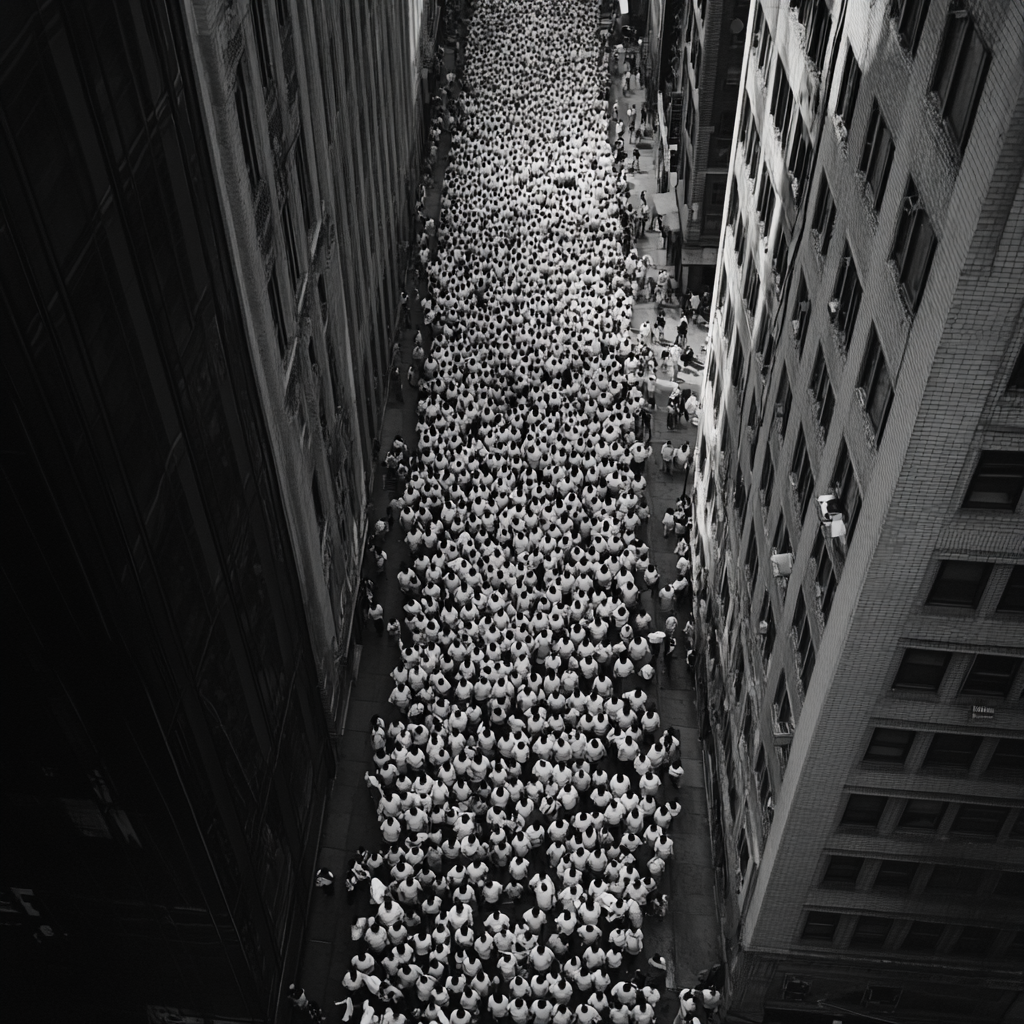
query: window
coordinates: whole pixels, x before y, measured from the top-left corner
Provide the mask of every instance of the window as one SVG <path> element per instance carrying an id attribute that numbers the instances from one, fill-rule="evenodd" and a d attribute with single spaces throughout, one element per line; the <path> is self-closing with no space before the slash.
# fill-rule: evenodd
<path id="1" fill-rule="evenodd" d="M 864 761 L 870 763 L 895 766 L 904 764 L 916 734 L 912 731 L 879 727 L 875 728 L 864 756 Z"/>
<path id="2" fill-rule="evenodd" d="M 850 247 L 847 242 L 839 267 L 832 298 L 829 304 L 835 326 L 847 347 L 854 329 L 862 294 L 862 290 Z"/>
<path id="3" fill-rule="evenodd" d="M 731 180 L 728 205 L 727 210 L 727 222 L 731 227 L 736 219 L 738 208 L 738 193 L 735 179 Z"/>
<path id="4" fill-rule="evenodd" d="M 834 395 L 831 387 L 829 375 L 822 348 L 819 344 L 812 370 L 810 380 L 810 387 L 813 397 L 815 418 L 822 430 L 823 438 L 827 436 L 835 406 Z"/>
<path id="5" fill-rule="evenodd" d="M 771 456 L 770 450 L 766 447 L 762 468 L 760 484 L 760 489 L 762 493 L 762 506 L 766 513 L 771 503 L 774 478 L 774 467 Z"/>
<path id="6" fill-rule="evenodd" d="M 318 480 L 317 473 L 314 469 L 312 477 L 311 489 L 315 514 L 318 525 L 322 526 L 325 521 L 324 508 Z"/>
<path id="7" fill-rule="evenodd" d="M 988 838 L 995 838 L 1001 830 L 1009 814 L 1008 808 L 985 805 L 962 805 L 951 827 L 951 832 L 961 834 L 982 836 Z"/>
<path id="8" fill-rule="evenodd" d="M 783 367 L 776 396 L 775 412 L 777 417 L 781 419 L 780 429 L 781 435 L 784 439 L 787 431 L 792 405 L 792 393 L 788 379 L 788 375 L 785 365 Z"/>
<path id="9" fill-rule="evenodd" d="M 802 522 L 806 514 L 812 495 L 814 484 L 814 476 L 808 455 L 802 425 L 799 429 L 791 467 L 793 482 L 796 491 L 799 515 Z"/>
<path id="10" fill-rule="evenodd" d="M 910 312 L 915 313 L 920 303 L 937 243 L 935 233 L 912 178 L 908 178 L 907 188 L 901 208 L 893 247 L 890 258 L 895 262 L 901 296 Z"/>
<path id="11" fill-rule="evenodd" d="M 1006 386 L 1008 390 L 1024 390 L 1024 348 L 1022 348 L 1016 359 Z"/>
<path id="12" fill-rule="evenodd" d="M 816 659 L 816 651 L 808 619 L 802 588 L 797 599 L 793 622 L 797 636 L 797 648 L 800 660 L 800 674 L 803 691 L 807 693 L 812 677 Z"/>
<path id="13" fill-rule="evenodd" d="M 838 582 L 830 556 L 826 548 L 823 534 L 819 531 L 816 536 L 812 551 L 812 555 L 817 567 L 815 582 L 815 592 L 821 606 L 822 614 L 827 623 Z"/>
<path id="14" fill-rule="evenodd" d="M 835 913 L 819 912 L 812 911 L 808 913 L 801 936 L 804 941 L 808 941 L 824 943 L 831 943 L 833 939 L 840 920 L 840 915 Z"/>
<path id="15" fill-rule="evenodd" d="M 812 148 L 810 135 L 805 126 L 802 117 L 798 114 L 796 121 L 796 126 L 790 150 L 788 164 L 792 190 L 794 200 L 799 202 L 804 194 L 804 185 L 809 168 Z"/>
<path id="16" fill-rule="evenodd" d="M 798 18 L 805 29 L 805 43 L 808 60 L 819 73 L 823 70 L 826 46 L 830 27 L 830 17 L 825 0 L 799 0 L 797 8 Z"/>
<path id="17" fill-rule="evenodd" d="M 982 596 L 992 567 L 990 563 L 953 560 L 944 560 L 940 562 L 939 569 L 926 603 L 932 605 L 940 605 L 956 607 L 977 608 Z"/>
<path id="18" fill-rule="evenodd" d="M 758 550 L 756 540 L 756 531 L 752 529 L 749 537 L 746 554 L 746 566 L 752 588 L 755 587 L 758 574 Z"/>
<path id="19" fill-rule="evenodd" d="M 282 233 L 284 237 L 286 253 L 290 278 L 293 287 L 297 284 L 301 271 L 295 240 L 289 204 L 287 198 L 281 209 L 282 227 Z M 260 5 L 256 2 L 252 8 L 254 9 Z"/>
<path id="20" fill-rule="evenodd" d="M 846 59 L 841 79 L 835 114 L 840 118 L 847 129 L 851 126 L 861 79 L 861 70 L 853 52 L 852 47 L 848 47 Z"/>
<path id="21" fill-rule="evenodd" d="M 1004 773 L 1013 778 L 1018 779 L 1024 778 L 1024 740 L 1008 738 L 999 740 L 986 771 L 994 773 Z"/>
<path id="22" fill-rule="evenodd" d="M 970 769 L 981 743 L 981 737 L 959 734 L 934 734 L 922 766 L 927 769 L 935 768 L 948 769 L 965 772 Z"/>
<path id="23" fill-rule="evenodd" d="M 961 892 L 965 894 L 975 894 L 985 874 L 982 870 L 958 865 L 935 865 L 926 885 L 926 891 L 943 892 Z"/>
<path id="24" fill-rule="evenodd" d="M 850 941 L 850 948 L 882 948 L 893 923 L 893 919 L 869 916 L 861 916 L 858 920 Z"/>
<path id="25" fill-rule="evenodd" d="M 772 51 L 772 39 L 770 30 L 763 20 L 762 14 L 761 26 L 759 30 L 754 30 L 757 37 L 757 68 L 763 72 L 769 55 Z"/>
<path id="26" fill-rule="evenodd" d="M 749 170 L 749 176 L 752 180 L 757 172 L 760 160 L 761 149 L 759 131 L 756 124 L 752 122 L 746 146 L 746 157 Z"/>
<path id="27" fill-rule="evenodd" d="M 951 652 L 909 648 L 905 651 L 893 683 L 893 689 L 913 690 L 927 692 L 937 692 L 950 662 L 952 656 Z"/>
<path id="28" fill-rule="evenodd" d="M 982 451 L 972 479 L 963 502 L 963 508 L 991 509 L 1010 512 L 1014 511 L 1024 489 L 1024 452 L 996 451 Z"/>
<path id="29" fill-rule="evenodd" d="M 843 437 L 837 457 L 832 477 L 832 489 L 842 508 L 846 529 L 846 544 L 851 544 L 857 523 L 862 500 L 861 494 L 846 442 Z"/>
<path id="30" fill-rule="evenodd" d="M 300 128 L 295 146 L 295 161 L 299 184 L 299 192 L 303 215 L 303 227 L 306 232 L 312 227 L 313 205 L 313 198 L 303 132 Z"/>
<path id="31" fill-rule="evenodd" d="M 280 357 L 284 359 L 288 348 L 288 337 L 286 323 L 281 300 L 276 268 L 271 271 L 271 275 L 267 285 L 268 297 Z"/>
<path id="32" fill-rule="evenodd" d="M 792 732 L 794 727 L 792 710 L 784 672 L 780 677 L 775 696 L 774 711 L 782 732 Z"/>
<path id="33" fill-rule="evenodd" d="M 749 860 L 749 849 L 745 830 L 741 832 L 737 852 L 739 866 L 741 876 L 745 876 Z"/>
<path id="34" fill-rule="evenodd" d="M 776 198 L 773 184 L 767 169 L 763 165 L 757 203 L 757 209 L 761 233 L 765 238 L 770 233 L 775 202 Z"/>
<path id="35" fill-rule="evenodd" d="M 897 29 L 900 46 L 909 51 L 912 56 L 916 54 L 921 34 L 927 15 L 930 0 L 893 0 L 893 13 L 896 18 Z"/>
<path id="36" fill-rule="evenodd" d="M 1018 871 L 1004 871 L 1000 876 L 994 891 L 995 895 L 1017 900 L 1024 900 L 1024 872 Z"/>
<path id="37" fill-rule="evenodd" d="M 759 628 L 759 634 L 762 646 L 762 653 L 765 664 L 769 662 L 773 648 L 776 633 L 773 613 L 768 592 L 766 590 L 760 611 Z"/>
<path id="38" fill-rule="evenodd" d="M 774 274 L 777 275 L 780 281 L 785 278 L 788 266 L 789 252 L 789 243 L 785 232 L 781 227 L 777 235 L 772 258 L 772 269 Z"/>
<path id="39" fill-rule="evenodd" d="M 961 10 L 949 12 L 931 89 L 939 101 L 943 118 L 962 153 L 966 148 L 974 118 L 985 82 L 990 56 L 988 51 L 977 33 L 973 20 Z"/>
<path id="40" fill-rule="evenodd" d="M 741 386 L 743 380 L 744 360 L 744 353 L 742 344 L 738 338 L 734 344 L 734 348 L 731 366 L 731 382 L 734 389 L 738 390 Z"/>
<path id="41" fill-rule="evenodd" d="M 743 103 L 742 103 L 740 119 L 738 127 L 738 139 L 741 146 L 746 143 L 751 119 L 751 111 L 749 99 L 749 95 L 744 93 Z"/>
<path id="42" fill-rule="evenodd" d="M 963 928 L 959 937 L 950 952 L 954 955 L 977 958 L 986 956 L 989 952 L 998 933 L 998 929 L 970 926 Z"/>
<path id="43" fill-rule="evenodd" d="M 255 195 L 261 179 L 256 141 L 252 125 L 250 109 L 248 101 L 244 74 L 240 71 L 237 76 L 235 92 L 235 103 L 243 154 L 251 191 Z"/>
<path id="44" fill-rule="evenodd" d="M 877 828 L 880 819 L 887 803 L 887 797 L 859 794 L 850 794 L 841 821 L 841 825 L 849 827 L 866 828 Z"/>
<path id="45" fill-rule="evenodd" d="M 877 100 L 874 100 L 866 138 L 859 168 L 864 175 L 873 200 L 873 209 L 878 212 L 882 202 L 894 152 L 894 141 L 883 116 Z"/>
<path id="46" fill-rule="evenodd" d="M 864 862 L 864 858 L 832 855 L 829 859 L 828 865 L 822 880 L 823 885 L 845 888 L 854 888 L 862 866 Z"/>
<path id="47" fill-rule="evenodd" d="M 993 655 L 977 655 L 960 691 L 964 694 L 1005 698 L 1013 684 L 1022 661 L 1020 657 L 1012 657 Z"/>
<path id="48" fill-rule="evenodd" d="M 1015 565 L 1011 572 L 997 607 L 997 611 L 1019 612 L 1024 611 L 1024 565 Z"/>
<path id="49" fill-rule="evenodd" d="M 917 799 L 910 799 L 907 803 L 899 822 L 898 828 L 922 831 L 933 831 L 937 830 L 945 813 L 947 806 L 945 802 Z"/>
<path id="50" fill-rule="evenodd" d="M 756 267 L 756 260 L 751 259 L 746 270 L 743 287 L 743 302 L 746 309 L 749 313 L 753 314 L 755 310 L 760 287 L 760 282 Z"/>
<path id="51" fill-rule="evenodd" d="M 858 387 L 862 396 L 862 401 L 875 436 L 876 445 L 881 441 L 893 401 L 894 393 L 892 382 L 877 331 L 872 323 L 858 381 Z"/>
<path id="52" fill-rule="evenodd" d="M 919 866 L 918 862 L 885 860 L 881 863 L 874 884 L 874 888 L 882 888 L 904 890 L 909 890 Z"/>
<path id="53" fill-rule="evenodd" d="M 806 281 L 803 273 L 801 270 L 800 278 L 793 310 L 793 325 L 794 336 L 798 344 L 798 352 L 801 358 L 807 333 L 807 327 L 810 319 L 811 307 Z"/>
<path id="54" fill-rule="evenodd" d="M 819 192 L 812 224 L 812 230 L 816 233 L 818 246 L 820 253 L 823 257 L 827 254 L 836 216 L 836 208 L 826 175 L 823 172 L 820 179 Z"/>
<path id="55" fill-rule="evenodd" d="M 904 951 L 927 953 L 935 951 L 943 935 L 946 925 L 939 923 L 919 921 L 913 921 L 900 947 Z"/>
<path id="56" fill-rule="evenodd" d="M 252 18 L 257 47 L 257 53 L 261 78 L 264 89 L 268 88 L 272 80 L 273 63 L 266 28 L 262 4 L 258 2 L 251 4 Z"/>

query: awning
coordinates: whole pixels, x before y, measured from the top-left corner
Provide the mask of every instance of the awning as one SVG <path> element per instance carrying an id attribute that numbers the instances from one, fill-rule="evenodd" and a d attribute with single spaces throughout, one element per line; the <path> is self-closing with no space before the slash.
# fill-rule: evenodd
<path id="1" fill-rule="evenodd" d="M 668 230 L 679 231 L 681 227 L 680 219 L 674 193 L 670 192 L 654 193 L 653 200 L 655 209 L 662 218 L 665 226 Z"/>

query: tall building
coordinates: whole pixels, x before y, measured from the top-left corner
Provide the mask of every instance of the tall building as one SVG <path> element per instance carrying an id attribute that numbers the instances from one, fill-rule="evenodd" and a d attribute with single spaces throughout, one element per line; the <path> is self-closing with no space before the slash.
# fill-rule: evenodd
<path id="1" fill-rule="evenodd" d="M 40 2 L 0 5 L 0 217 L 2 365 L 5 662 L 0 937 L 9 982 L 0 1001 L 12 1019 L 52 1021 L 71 1014 L 90 1019 L 277 1019 L 300 950 L 323 808 L 334 767 L 332 733 L 341 710 L 376 438 L 381 426 L 431 82 L 423 65 L 438 24 L 437 3 L 319 5 L 307 0 L 160 0 L 154 3 Z"/>
<path id="2" fill-rule="evenodd" d="M 683 288 L 698 292 L 712 288 L 726 195 L 727 176 L 742 67 L 750 0 L 669 0 L 665 17 L 666 48 L 662 44 L 662 90 L 661 105 L 669 151 L 665 169 L 675 173 L 675 200 L 680 222 L 678 244 L 671 254 Z"/>
<path id="3" fill-rule="evenodd" d="M 738 1020 L 1021 1020 L 1024 1013 L 1024 670 L 1024 361 L 1021 321 L 1024 286 L 1024 7 L 995 0 L 895 0 L 891 3 L 753 0 L 744 56 L 697 449 L 698 678 L 706 700 L 707 763 L 731 1014 Z"/>

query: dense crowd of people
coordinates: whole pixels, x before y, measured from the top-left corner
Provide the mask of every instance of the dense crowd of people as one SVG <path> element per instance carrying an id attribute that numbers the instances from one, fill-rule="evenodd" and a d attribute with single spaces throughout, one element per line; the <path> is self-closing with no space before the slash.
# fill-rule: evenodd
<path id="1" fill-rule="evenodd" d="M 383 539 L 397 522 L 410 554 L 397 573 L 404 613 L 385 627 L 401 649 L 390 698 L 397 715 L 372 722 L 373 768 L 366 777 L 382 835 L 380 850 L 361 850 L 345 880 L 351 903 L 369 890 L 369 911 L 352 926 L 358 948 L 343 978 L 342 1019 L 389 1024 L 420 1020 L 454 1024 L 508 1020 L 514 1024 L 654 1024 L 667 964 L 645 951 L 644 920 L 666 912 L 663 878 L 673 853 L 670 824 L 682 807 L 673 794 L 683 775 L 677 736 L 663 727 L 654 699 L 657 658 L 672 655 L 679 612 L 690 601 L 694 568 L 688 555 L 689 503 L 682 498 L 666 521 L 678 535 L 678 579 L 663 586 L 644 539 L 650 514 L 645 473 L 651 449 L 642 438 L 649 347 L 628 330 L 641 277 L 631 268 L 626 174 L 609 141 L 607 42 L 597 34 L 597 0 L 480 0 L 467 35 L 463 80 L 445 79 L 437 121 L 452 137 L 438 222 L 424 221 L 421 245 L 423 329 L 417 336 L 418 437 L 410 447 L 400 437 L 384 457 L 397 495 L 374 531 L 373 557 L 384 572 Z M 721 996 L 711 987 L 686 989 L 672 1012 L 682 1020 L 707 1019 Z M 659 629 L 641 597 L 645 591 L 667 612 Z M 370 620 L 383 633 L 383 610 L 369 587 Z"/>

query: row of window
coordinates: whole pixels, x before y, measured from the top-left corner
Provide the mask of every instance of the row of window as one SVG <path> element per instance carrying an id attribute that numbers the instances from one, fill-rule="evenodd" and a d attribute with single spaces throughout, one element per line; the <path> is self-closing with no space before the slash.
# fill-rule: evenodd
<path id="1" fill-rule="evenodd" d="M 912 920 L 907 929 L 900 928 L 904 935 L 895 944 L 900 951 L 918 954 L 942 951 L 946 955 L 969 958 L 985 958 L 995 953 L 1012 961 L 1024 955 L 1024 931 L 1016 931 L 1007 944 L 996 943 L 1000 935 L 1000 929 L 981 926 L 960 926 L 939 922 Z M 849 936 L 848 945 L 851 949 L 876 950 L 888 946 L 897 921 L 892 918 L 869 915 L 859 915 Z M 834 912 L 811 911 L 807 915 L 801 935 L 802 940 L 808 942 L 834 944 L 842 915 Z"/>
<path id="2" fill-rule="evenodd" d="M 979 608 L 995 563 L 949 559 L 941 560 L 925 603 L 930 606 L 972 609 Z M 1021 566 L 1015 566 L 1005 587 L 997 607 L 997 611 L 1020 612 L 1022 608 L 1024 586 Z"/>
<path id="3" fill-rule="evenodd" d="M 958 689 L 958 694 L 971 697 L 1006 698 L 1019 677 L 1022 657 L 978 653 L 974 658 Z M 906 648 L 893 682 L 893 689 L 923 693 L 937 693 L 944 680 L 955 652 L 941 649 Z M 1018 574 L 1024 574 L 1024 567 L 1017 567 Z"/>
<path id="4" fill-rule="evenodd" d="M 999 837 L 1013 809 L 1005 806 L 978 804 L 960 804 L 925 798 L 905 799 L 903 808 L 893 826 L 896 830 L 925 835 L 947 834 L 973 840 L 983 839 L 993 841 Z M 840 823 L 841 828 L 861 830 L 877 830 L 891 798 L 880 795 L 853 793 L 848 796 Z M 1024 839 L 1024 815 L 1019 813 L 1007 837 L 1016 840 Z"/>
<path id="5" fill-rule="evenodd" d="M 819 884 L 827 888 L 855 889 L 862 878 L 870 880 L 872 890 L 896 893 L 914 891 L 925 898 L 948 899 L 951 893 L 967 896 L 975 896 L 989 873 L 984 868 L 955 865 L 934 864 L 912 860 L 882 860 L 878 864 L 872 880 L 870 872 L 875 862 L 866 857 L 843 855 L 830 855 Z M 1024 900 L 1024 871 L 1001 871 L 991 895 L 1005 899 L 1017 901 Z M 868 868 L 866 875 L 864 870 L 866 863 Z"/>
<path id="6" fill-rule="evenodd" d="M 934 733 L 921 765 L 924 770 L 934 769 L 966 773 L 973 767 L 985 737 L 978 734 Z M 903 767 L 918 734 L 915 730 L 879 727 L 874 730 L 863 758 L 865 764 L 889 767 Z M 985 770 L 990 773 L 1018 774 L 1018 778 L 1024 778 L 1024 739 L 1000 739 Z"/>

